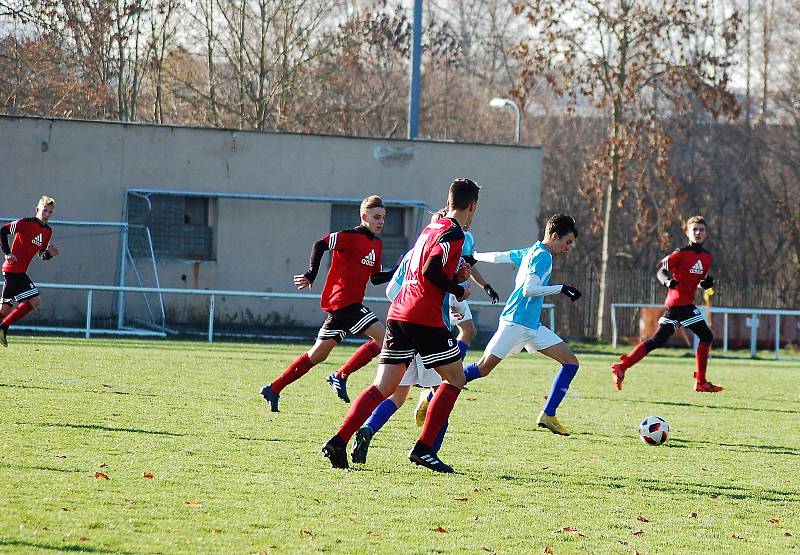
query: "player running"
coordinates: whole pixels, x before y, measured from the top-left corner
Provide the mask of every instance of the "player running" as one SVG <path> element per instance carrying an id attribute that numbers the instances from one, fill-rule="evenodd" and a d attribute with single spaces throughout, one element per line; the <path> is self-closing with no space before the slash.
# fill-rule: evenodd
<path id="1" fill-rule="evenodd" d="M 370 196 L 362 201 L 360 208 L 361 223 L 357 227 L 332 233 L 322 238 L 313 245 L 308 272 L 293 277 L 298 290 L 313 286 L 325 251 L 332 250 L 332 261 L 321 296 L 321 309 L 329 314 L 318 333 L 316 342 L 310 350 L 299 357 L 273 382 L 264 386 L 260 392 L 272 411 L 277 413 L 280 393 L 286 386 L 302 377 L 313 367 L 327 359 L 331 351 L 349 333 L 356 335 L 362 334 L 372 339 L 357 350 L 340 370 L 328 376 L 327 381 L 345 403 L 350 402 L 346 389 L 347 376 L 366 365 L 379 354 L 384 339 L 384 330 L 377 316 L 368 308 L 362 304 L 368 279 L 375 285 L 386 283 L 391 277 L 394 269 L 381 272 L 382 243 L 378 236 L 384 228 L 385 208 L 380 196 Z"/>
<path id="2" fill-rule="evenodd" d="M 666 308 L 664 314 L 660 317 L 658 330 L 644 341 L 639 343 L 631 352 L 621 357 L 621 361 L 612 365 L 612 372 L 616 389 L 621 390 L 626 371 L 655 349 L 662 347 L 680 326 L 690 329 L 697 337 L 699 342 L 696 352 L 695 391 L 713 393 L 724 391 L 722 387 L 713 384 L 706 379 L 707 363 L 713 335 L 703 316 L 694 303 L 695 294 L 698 286 L 706 290 L 714 286 L 714 278 L 708 274 L 712 263 L 712 254 L 703 247 L 707 234 L 707 223 L 702 216 L 695 216 L 686 221 L 685 232 L 690 244 L 679 248 L 662 260 L 660 268 L 657 273 L 658 280 L 668 288 L 665 304 Z"/>
<path id="3" fill-rule="evenodd" d="M 40 306 L 39 291 L 26 273 L 34 256 L 38 255 L 42 260 L 49 260 L 59 254 L 58 247 L 50 243 L 52 228 L 47 224 L 54 212 L 55 200 L 48 196 L 42 196 L 39 201 L 35 210 L 35 217 L 23 218 L 6 224 L 0 227 L 0 248 L 4 255 L 4 262 L 2 266 L 4 281 L 0 303 L 0 345 L 7 347 L 7 333 L 10 326 Z M 13 243 L 8 241 L 13 235 Z"/>
<path id="4" fill-rule="evenodd" d="M 432 449 L 437 436 L 449 416 L 464 384 L 464 377 L 460 354 L 455 338 L 444 323 L 443 305 L 446 294 L 452 293 L 461 301 L 469 296 L 469 290 L 458 284 L 469 277 L 468 265 L 461 266 L 461 254 L 464 238 L 463 229 L 471 223 L 477 208 L 480 187 L 471 179 L 457 178 L 450 186 L 448 197 L 448 213 L 444 218 L 427 226 L 416 241 L 400 291 L 390 306 L 387 318 L 387 333 L 375 382 L 356 399 L 338 431 L 321 449 L 334 468 L 349 468 L 346 444 L 379 404 L 396 390 L 412 360 L 419 353 L 425 366 L 434 367 L 443 380 L 431 401 L 425 424 L 416 444 L 409 454 L 409 461 L 438 472 L 452 472 L 453 468 L 441 461 Z"/>
<path id="5" fill-rule="evenodd" d="M 518 267 L 514 290 L 508 299 L 500 316 L 498 328 L 488 344 L 480 360 L 467 366 L 464 371 L 467 382 L 486 376 L 504 359 L 525 349 L 530 352 L 538 351 L 560 363 L 561 367 L 554 379 L 544 408 L 537 420 L 537 425 L 548 429 L 553 433 L 567 436 L 568 432 L 556 417 L 556 412 L 579 368 L 579 362 L 566 343 L 540 322 L 544 296 L 561 293 L 574 302 L 583 295 L 577 288 L 563 284 L 549 285 L 552 268 L 553 257 L 568 254 L 572 249 L 578 234 L 574 219 L 568 215 L 558 214 L 551 217 L 546 224 L 544 238 L 528 248 L 503 252 L 474 253 L 477 261 L 493 263 L 511 263 Z"/>

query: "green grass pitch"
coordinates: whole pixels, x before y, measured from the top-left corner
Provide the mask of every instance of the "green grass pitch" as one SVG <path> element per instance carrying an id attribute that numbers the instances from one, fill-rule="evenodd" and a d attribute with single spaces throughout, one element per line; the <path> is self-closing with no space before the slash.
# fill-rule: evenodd
<path id="1" fill-rule="evenodd" d="M 675 350 L 649 357 L 628 373 L 623 392 L 614 391 L 609 366 L 616 355 L 597 351 L 578 355 L 583 366 L 558 414 L 573 435 L 563 438 L 534 427 L 556 367 L 542 356 L 523 354 L 504 362 L 490 377 L 470 384 L 457 403 L 441 455 L 458 473 L 441 476 L 410 464 L 405 457 L 417 436 L 411 399 L 373 440 L 366 466 L 348 472 L 331 469 L 318 450 L 338 427 L 347 410 L 324 381 L 354 350 L 346 345 L 281 394 L 281 413 L 269 413 L 257 391 L 308 346 L 270 344 L 68 339 L 10 336 L 10 348 L 0 351 L 0 552 L 181 553 L 710 553 L 800 553 L 800 427 L 799 362 L 711 358 L 709 378 L 727 388 L 721 395 L 699 394 L 692 390 L 692 359 Z M 637 422 L 651 413 L 665 418 L 673 430 L 668 445 L 651 448 L 637 438 Z M 351 377 L 349 387 L 352 398 L 374 378 L 374 363 Z"/>

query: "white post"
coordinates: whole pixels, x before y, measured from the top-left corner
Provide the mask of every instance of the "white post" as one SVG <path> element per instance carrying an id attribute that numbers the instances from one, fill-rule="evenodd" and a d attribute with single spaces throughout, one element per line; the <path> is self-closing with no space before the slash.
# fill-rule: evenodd
<path id="1" fill-rule="evenodd" d="M 122 238 L 119 275 L 119 286 L 124 288 L 125 284 L 126 270 L 128 247 L 128 233 L 129 229 L 127 225 L 124 225 L 122 232 Z M 118 293 L 118 309 L 117 328 L 120 329 L 124 326 L 125 300 L 125 292 L 121 289 Z M 126 207 L 126 217 L 127 215 L 127 205 Z"/>
<path id="2" fill-rule="evenodd" d="M 777 360 L 780 356 L 779 354 L 780 348 L 780 336 L 781 318 L 781 314 L 776 314 L 775 335 L 775 357 Z"/>
<path id="3" fill-rule="evenodd" d="M 617 347 L 618 337 L 618 333 L 616 317 L 616 306 L 612 303 L 610 307 L 611 320 L 612 328 L 612 345 L 615 349 Z"/>
<path id="4" fill-rule="evenodd" d="M 757 334 L 759 322 L 759 319 L 756 313 L 753 313 L 749 319 L 747 319 L 747 324 L 750 328 L 750 358 L 756 358 Z"/>
<path id="5" fill-rule="evenodd" d="M 92 312 L 93 296 L 93 290 L 89 288 L 87 296 L 87 308 L 86 319 L 85 338 L 88 339 L 90 338 L 91 321 Z"/>
<path id="6" fill-rule="evenodd" d="M 723 351 L 726 352 L 728 351 L 728 312 L 725 312 L 723 318 Z"/>
<path id="7" fill-rule="evenodd" d="M 209 301 L 209 312 L 208 335 L 208 342 L 213 342 L 213 326 L 215 307 L 215 294 L 211 294 Z"/>

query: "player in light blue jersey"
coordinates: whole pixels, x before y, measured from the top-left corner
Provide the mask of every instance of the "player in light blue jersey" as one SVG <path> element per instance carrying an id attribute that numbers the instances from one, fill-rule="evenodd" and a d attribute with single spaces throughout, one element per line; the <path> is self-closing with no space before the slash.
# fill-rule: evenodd
<path id="1" fill-rule="evenodd" d="M 537 421 L 538 426 L 546 428 L 556 434 L 570 435 L 556 417 L 556 412 L 579 368 L 578 360 L 563 340 L 541 323 L 541 314 L 544 296 L 561 293 L 575 301 L 582 296 L 576 288 L 564 284 L 550 285 L 553 257 L 568 254 L 572 249 L 578 233 L 573 218 L 559 213 L 550 218 L 546 225 L 544 238 L 529 248 L 502 252 L 474 254 L 476 260 L 492 263 L 511 263 L 518 267 L 514 290 L 508 299 L 501 314 L 498 328 L 487 346 L 481 359 L 465 368 L 467 382 L 488 375 L 504 358 L 520 352 L 523 348 L 530 352 L 538 351 L 560 363 L 561 367 L 554 380 L 544 408 Z"/>

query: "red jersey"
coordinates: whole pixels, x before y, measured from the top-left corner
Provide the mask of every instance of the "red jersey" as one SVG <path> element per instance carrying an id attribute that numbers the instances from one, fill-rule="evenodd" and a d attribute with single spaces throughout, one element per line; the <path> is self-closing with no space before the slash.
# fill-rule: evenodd
<path id="1" fill-rule="evenodd" d="M 408 263 L 404 280 L 400 290 L 390 306 L 387 319 L 391 319 L 434 327 L 446 327 L 443 317 L 443 305 L 445 297 L 448 293 L 425 278 L 422 274 L 422 270 L 429 258 L 441 254 L 444 273 L 450 279 L 454 279 L 460 262 L 464 238 L 464 233 L 459 223 L 454 218 L 442 218 L 424 229 L 417 240 Z"/>
<path id="2" fill-rule="evenodd" d="M 695 294 L 701 280 L 707 276 L 712 263 L 712 254 L 699 245 L 688 245 L 677 249 L 662 260 L 662 268 L 671 273 L 673 277 L 678 283 L 677 287 L 669 290 L 664 304 L 668 307 L 690 305 L 694 304 Z"/>
<path id="3" fill-rule="evenodd" d="M 344 230 L 326 235 L 322 240 L 332 252 L 332 261 L 321 296 L 321 309 L 327 312 L 337 310 L 363 301 L 367 282 L 372 275 L 381 271 L 382 241 L 365 227 L 359 226 L 353 229 Z"/>
<path id="4" fill-rule="evenodd" d="M 42 224 L 36 217 L 30 217 L 17 220 L 4 225 L 2 231 L 2 243 L 4 254 L 7 250 L 16 256 L 17 260 L 13 262 L 6 260 L 2 267 L 2 272 L 15 273 L 26 273 L 31 261 L 36 254 L 45 252 L 49 244 L 52 234 L 52 228 L 46 224 Z M 8 235 L 14 235 L 13 242 L 9 247 L 7 240 Z"/>

